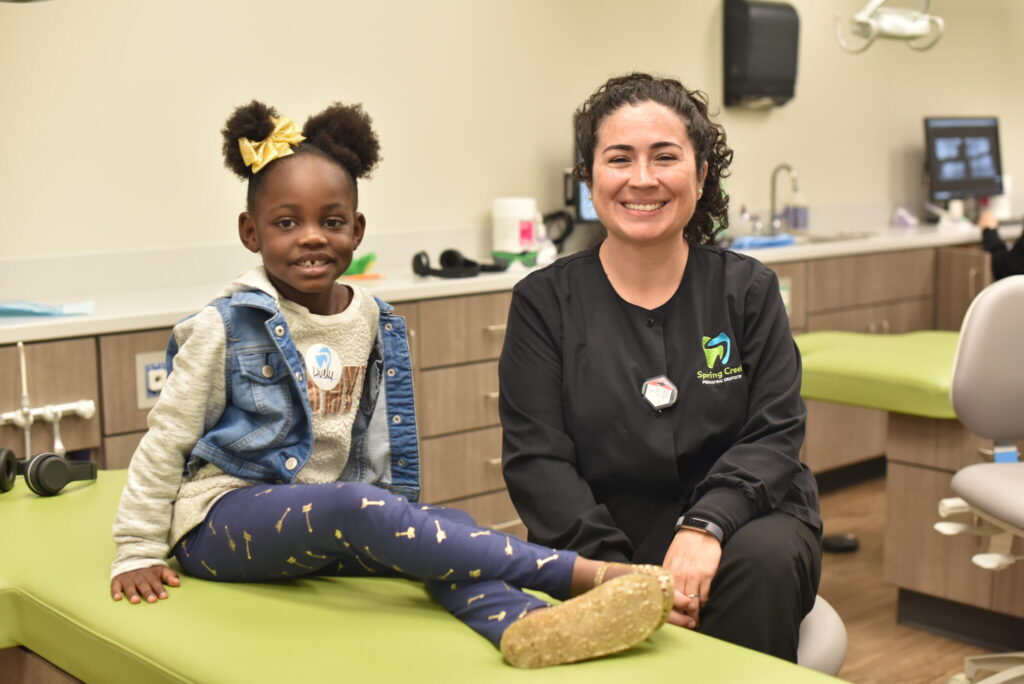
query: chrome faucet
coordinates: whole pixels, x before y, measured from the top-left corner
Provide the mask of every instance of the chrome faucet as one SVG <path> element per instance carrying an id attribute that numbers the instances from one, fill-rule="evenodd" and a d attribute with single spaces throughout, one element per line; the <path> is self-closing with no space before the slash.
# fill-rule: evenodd
<path id="1" fill-rule="evenodd" d="M 782 226 L 782 222 L 777 213 L 777 207 L 776 182 L 778 173 L 784 170 L 788 172 L 791 182 L 791 188 L 793 193 L 798 192 L 798 181 L 797 174 L 790 165 L 783 163 L 776 166 L 773 170 L 771 176 L 770 201 L 769 226 L 769 234 L 774 235 L 778 234 Z"/>

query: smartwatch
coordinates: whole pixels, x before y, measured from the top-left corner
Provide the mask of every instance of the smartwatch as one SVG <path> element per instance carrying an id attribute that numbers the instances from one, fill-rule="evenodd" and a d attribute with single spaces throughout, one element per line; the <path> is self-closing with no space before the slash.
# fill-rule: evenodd
<path id="1" fill-rule="evenodd" d="M 721 545 L 724 538 L 724 532 L 721 527 L 713 522 L 706 519 L 688 515 L 683 515 L 676 521 L 676 531 L 683 529 L 692 529 L 715 537 Z"/>

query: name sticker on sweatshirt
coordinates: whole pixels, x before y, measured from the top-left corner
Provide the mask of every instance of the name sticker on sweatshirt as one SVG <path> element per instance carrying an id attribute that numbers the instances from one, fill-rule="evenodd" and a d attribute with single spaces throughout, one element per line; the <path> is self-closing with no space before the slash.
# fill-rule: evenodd
<path id="1" fill-rule="evenodd" d="M 323 390 L 332 390 L 341 382 L 342 376 L 341 362 L 336 352 L 326 345 L 318 344 L 309 347 L 305 353 L 305 362 L 308 374 L 314 385 Z"/>

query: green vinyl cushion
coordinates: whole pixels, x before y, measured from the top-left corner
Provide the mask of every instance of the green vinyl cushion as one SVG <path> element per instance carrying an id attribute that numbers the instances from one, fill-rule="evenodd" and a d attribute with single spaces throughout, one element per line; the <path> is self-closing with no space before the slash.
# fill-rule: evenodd
<path id="1" fill-rule="evenodd" d="M 577 682 L 622 684 L 629 681 L 748 682 L 797 684 L 835 680 L 823 674 L 690 631 L 666 625 L 641 645 L 622 655 L 569 666 L 522 672 L 505 664 L 494 647 L 430 600 L 421 584 L 403 579 L 343 578 L 310 578 L 276 583 L 228 584 L 183 577 L 181 588 L 169 588 L 170 598 L 153 605 L 111 601 L 107 576 L 113 552 L 111 524 L 126 471 L 101 471 L 96 483 L 73 483 L 57 497 L 40 498 L 30 493 L 21 477 L 12 491 L 0 495 L 0 520 L 5 525 L 0 560 L 0 648 L 21 644 L 83 681 L 109 683 L 201 682 L 205 683 L 335 681 L 358 682 Z"/>
<path id="2" fill-rule="evenodd" d="M 805 398 L 941 419 L 952 419 L 956 416 L 949 398 L 950 377 L 958 338 L 958 332 L 929 330 L 902 334 L 882 335 L 833 331 L 812 332 L 795 336 L 802 357 L 803 373 L 801 395 Z"/>

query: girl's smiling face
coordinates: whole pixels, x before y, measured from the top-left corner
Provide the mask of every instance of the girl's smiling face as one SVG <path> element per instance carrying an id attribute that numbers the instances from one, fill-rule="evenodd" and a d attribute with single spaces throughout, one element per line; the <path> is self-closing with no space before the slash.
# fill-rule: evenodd
<path id="1" fill-rule="evenodd" d="M 592 175 L 591 192 L 596 210 L 611 239 L 650 243 L 666 239 L 678 239 L 693 215 L 707 170 L 706 161 L 698 170 L 695 152 L 687 131 L 686 122 L 674 111 L 659 103 L 648 101 L 633 105 L 624 105 L 603 119 L 598 126 Z"/>
<path id="2" fill-rule="evenodd" d="M 317 154 L 303 153 L 278 160 L 261 172 L 270 174 L 256 196 L 252 211 L 242 213 L 239 218 L 239 236 L 249 251 L 260 253 L 269 278 L 282 296 L 303 305 L 315 314 L 330 315 L 344 310 L 348 303 L 348 290 L 336 281 L 350 265 L 353 254 L 365 231 L 365 217 L 356 210 L 356 195 L 354 183 L 347 172 L 338 164 Z"/>

